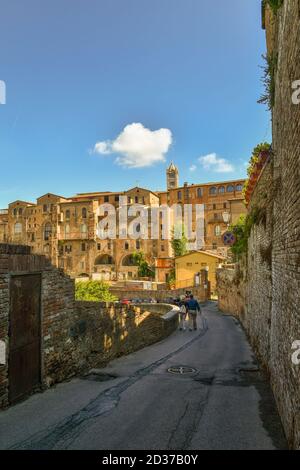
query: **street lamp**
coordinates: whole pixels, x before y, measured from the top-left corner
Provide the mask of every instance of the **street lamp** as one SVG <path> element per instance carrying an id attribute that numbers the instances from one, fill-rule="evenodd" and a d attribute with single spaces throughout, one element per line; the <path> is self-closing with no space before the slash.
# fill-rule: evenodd
<path id="1" fill-rule="evenodd" d="M 222 214 L 223 219 L 224 223 L 228 226 L 226 227 L 229 227 L 229 223 L 230 221 L 231 215 L 228 211 L 224 211 Z"/>

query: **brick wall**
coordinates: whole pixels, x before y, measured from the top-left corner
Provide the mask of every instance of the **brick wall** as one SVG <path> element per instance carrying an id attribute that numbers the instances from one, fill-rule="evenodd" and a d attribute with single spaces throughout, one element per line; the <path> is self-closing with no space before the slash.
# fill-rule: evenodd
<path id="1" fill-rule="evenodd" d="M 171 333 L 176 328 L 178 321 L 178 309 L 166 304 L 142 305 L 138 307 L 131 307 L 97 302 L 76 302 L 74 295 L 74 282 L 60 270 L 53 267 L 45 257 L 38 255 L 32 255 L 28 247 L 0 244 L 0 341 L 6 345 L 6 357 L 5 364 L 0 364 L 0 408 L 8 405 L 9 321 L 9 281 L 12 274 L 42 273 L 41 302 L 41 315 L 42 319 L 41 332 L 42 386 L 46 387 L 93 367 L 104 364 L 109 360 L 122 354 L 126 354 L 162 339 Z"/>
<path id="2" fill-rule="evenodd" d="M 274 224 L 273 228 L 272 275 L 272 307 L 270 348 L 271 352 L 270 367 L 272 384 L 289 442 L 296 448 L 300 448 L 300 366 L 291 365 L 291 345 L 294 340 L 300 340 L 300 180 L 299 167 L 300 153 L 300 105 L 292 104 L 292 82 L 300 79 L 300 4 L 298 0 L 284 0 L 283 6 L 280 10 L 276 25 L 274 45 L 275 52 L 278 53 L 278 64 L 276 78 L 276 85 L 275 106 L 273 112 L 274 180 L 276 190 L 274 194 L 273 216 Z"/>
<path id="3" fill-rule="evenodd" d="M 245 272 L 241 269 L 239 265 L 236 265 L 235 269 L 226 269 L 222 268 L 217 271 L 217 273 L 218 306 L 221 311 L 235 316 L 242 321 L 244 320 L 245 312 Z"/>
<path id="4" fill-rule="evenodd" d="M 273 158 L 267 163 L 261 175 L 251 199 L 249 206 L 249 211 L 255 219 L 248 242 L 248 251 L 245 295 L 247 300 L 247 314 L 244 318 L 244 324 L 252 340 L 252 343 L 259 357 L 266 367 L 268 367 L 270 356 L 270 334 L 272 299 L 272 241 L 273 219 L 273 199 L 274 195 L 273 186 Z"/>
<path id="5" fill-rule="evenodd" d="M 250 210 L 256 207 L 262 208 L 263 216 L 261 222 L 253 226 L 249 242 L 245 274 L 237 286 L 235 272 L 218 272 L 219 304 L 222 310 L 235 314 L 240 318 L 260 359 L 269 372 L 271 383 L 288 441 L 291 447 L 300 450 L 300 367 L 292 363 L 292 343 L 296 340 L 300 340 L 300 179 L 299 175 L 300 145 L 300 106 L 292 103 L 292 82 L 300 79 L 300 2 L 296 0 L 284 0 L 283 5 L 278 12 L 277 17 L 267 21 L 268 50 L 278 55 L 276 82 L 275 104 L 272 115 L 273 127 L 273 159 L 265 169 L 255 189 L 251 199 Z M 244 306 L 239 305 L 244 295 Z M 241 298 L 240 291 L 244 293 Z"/>

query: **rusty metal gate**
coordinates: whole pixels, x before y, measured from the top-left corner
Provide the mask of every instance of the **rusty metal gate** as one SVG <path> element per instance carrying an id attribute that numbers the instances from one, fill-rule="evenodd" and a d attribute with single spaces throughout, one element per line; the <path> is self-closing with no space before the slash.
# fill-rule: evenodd
<path id="1" fill-rule="evenodd" d="M 12 276 L 10 284 L 10 307 L 9 348 L 9 401 L 12 403 L 17 401 L 29 394 L 40 385 L 41 375 L 41 352 L 40 348 L 41 328 L 40 312 L 41 298 L 41 274 L 31 274 L 29 275 Z"/>

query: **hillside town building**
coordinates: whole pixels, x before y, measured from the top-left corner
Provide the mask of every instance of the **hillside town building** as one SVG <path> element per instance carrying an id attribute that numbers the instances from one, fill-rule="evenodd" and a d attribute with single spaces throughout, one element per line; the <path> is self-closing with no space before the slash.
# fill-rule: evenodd
<path id="1" fill-rule="evenodd" d="M 198 204 L 204 204 L 204 249 L 226 257 L 227 248 L 223 245 L 222 236 L 229 223 L 235 223 L 240 215 L 246 211 L 243 201 L 242 191 L 244 180 L 225 181 L 216 183 L 194 184 L 185 183 L 179 187 L 179 173 L 177 167 L 172 163 L 166 171 L 167 191 L 153 191 L 138 187 L 118 192 L 105 192 L 83 193 L 70 197 L 66 197 L 48 193 L 39 197 L 35 203 L 18 200 L 9 204 L 8 209 L 0 210 L 0 242 L 29 245 L 33 253 L 46 255 L 56 267 L 62 268 L 72 277 L 88 276 L 94 279 L 101 279 L 109 281 L 137 279 L 138 267 L 134 265 L 133 253 L 140 251 L 144 253 L 147 260 L 151 265 L 163 266 L 157 280 L 162 282 L 166 281 L 172 265 L 169 261 L 173 256 L 171 241 L 162 238 L 162 223 L 159 229 L 159 237 L 155 239 L 131 238 L 99 239 L 97 229 L 101 217 L 97 216 L 99 205 L 110 204 L 118 210 L 120 196 L 126 197 L 128 206 L 138 204 L 150 208 L 162 205 L 191 204 L 193 208 Z"/>

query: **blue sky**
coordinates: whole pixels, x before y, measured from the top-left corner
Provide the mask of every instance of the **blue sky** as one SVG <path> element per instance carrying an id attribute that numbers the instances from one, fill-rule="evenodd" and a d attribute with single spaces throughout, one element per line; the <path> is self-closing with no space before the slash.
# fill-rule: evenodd
<path id="1" fill-rule="evenodd" d="M 33 200 L 47 192 L 70 196 L 78 192 L 124 190 L 137 184 L 154 189 L 165 189 L 165 166 L 172 160 L 179 166 L 181 182 L 197 183 L 245 177 L 245 165 L 254 146 L 262 140 L 270 140 L 271 127 L 269 113 L 257 101 L 261 93 L 261 56 L 265 51 L 265 37 L 261 27 L 260 0 L 53 0 L 45 2 L 38 0 L 8 0 L 1 3 L 0 53 L 0 79 L 5 81 L 7 89 L 7 105 L 0 105 L 0 208 L 17 199 Z"/>

